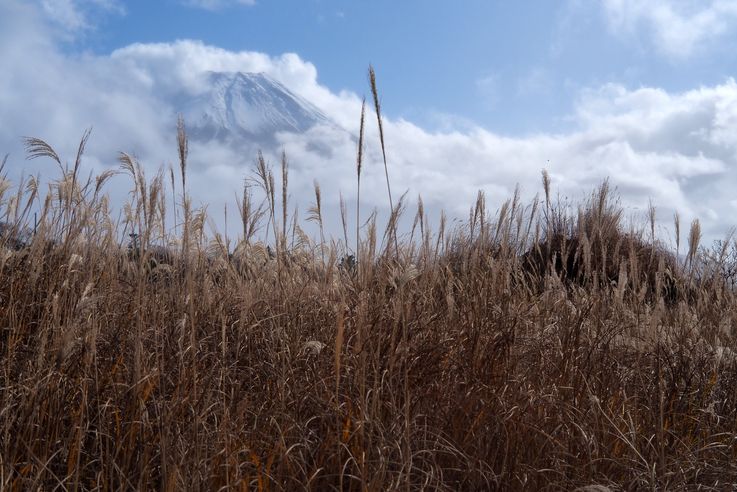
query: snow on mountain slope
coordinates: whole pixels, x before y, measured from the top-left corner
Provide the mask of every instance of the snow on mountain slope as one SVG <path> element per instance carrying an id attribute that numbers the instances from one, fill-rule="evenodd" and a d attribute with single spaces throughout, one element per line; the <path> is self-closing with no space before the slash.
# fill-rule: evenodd
<path id="1" fill-rule="evenodd" d="M 242 141 L 255 144 L 268 145 L 275 142 L 276 134 L 280 132 L 302 133 L 319 124 L 338 127 L 316 107 L 290 91 L 281 84 L 263 73 L 249 73 L 237 72 L 233 73 L 211 72 L 207 74 L 209 90 L 194 98 L 183 102 L 179 109 L 185 118 L 190 136 L 195 140 L 208 141 L 214 139 L 231 142 Z"/>

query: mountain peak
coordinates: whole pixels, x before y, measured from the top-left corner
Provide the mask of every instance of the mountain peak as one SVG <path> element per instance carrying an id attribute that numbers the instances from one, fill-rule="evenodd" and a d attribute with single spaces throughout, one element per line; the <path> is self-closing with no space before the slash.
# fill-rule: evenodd
<path id="1" fill-rule="evenodd" d="M 273 143 L 278 132 L 302 133 L 319 124 L 335 125 L 318 108 L 294 93 L 265 73 L 239 72 L 207 72 L 208 91 L 185 103 L 181 109 L 189 124 L 190 134 L 195 140 L 207 140 L 216 139 L 233 141 L 243 139 L 251 143 L 266 144 Z"/>

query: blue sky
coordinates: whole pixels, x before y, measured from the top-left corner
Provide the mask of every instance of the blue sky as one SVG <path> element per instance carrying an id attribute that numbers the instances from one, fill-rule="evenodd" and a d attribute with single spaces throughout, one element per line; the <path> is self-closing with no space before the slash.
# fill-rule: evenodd
<path id="1" fill-rule="evenodd" d="M 96 44 L 97 32 L 89 36 L 86 46 L 103 53 L 133 42 L 159 42 L 182 38 L 198 39 L 229 50 L 250 50 L 273 54 L 293 52 L 318 66 L 320 82 L 334 90 L 347 89 L 359 92 L 366 90 L 366 66 L 372 62 L 379 72 L 384 100 L 388 113 L 426 119 L 434 111 L 465 116 L 486 124 L 505 127 L 504 119 L 496 116 L 497 112 L 507 112 L 500 96 L 510 81 L 546 67 L 551 57 L 550 41 L 555 37 L 555 19 L 561 15 L 548 1 L 544 8 L 536 8 L 532 3 L 468 0 L 459 8 L 453 2 L 439 1 L 281 1 L 266 1 L 250 6 L 234 6 L 213 11 L 182 7 L 174 2 L 160 2 L 153 8 L 148 1 L 126 3 L 127 16 L 109 19 L 100 44 Z"/>
<path id="2" fill-rule="evenodd" d="M 528 200 L 540 189 L 540 169 L 547 167 L 560 193 L 578 198 L 609 176 L 630 211 L 641 212 L 652 198 L 665 229 L 677 210 L 685 222 L 699 218 L 708 237 L 719 237 L 736 224 L 737 202 L 732 185 L 737 179 L 737 0 L 546 0 L 490 1 L 391 0 L 357 1 L 316 0 L 1 0 L 0 7 L 0 152 L 9 152 L 12 173 L 43 171 L 43 164 L 23 162 L 20 135 L 40 136 L 70 153 L 85 127 L 95 127 L 85 164 L 94 172 L 113 167 L 119 149 L 136 153 L 151 174 L 174 159 L 171 130 L 176 112 L 167 98 L 179 88 L 196 95 L 205 71 L 263 71 L 319 107 L 348 131 L 356 131 L 361 97 L 368 92 L 366 72 L 370 62 L 377 70 L 384 111 L 393 183 L 413 197 L 421 193 L 427 206 L 464 216 L 479 189 L 487 193 L 492 208 L 508 198 L 518 184 Z M 316 133 L 285 136 L 282 143 L 293 161 L 294 201 L 309 207 L 313 178 L 321 182 L 326 202 L 337 204 L 339 190 L 349 199 L 353 195 L 355 143 L 336 134 Z M 217 209 L 247 172 L 242 158 L 215 146 L 193 150 L 194 196 Z M 383 207 L 383 176 L 379 164 L 365 168 L 366 205 Z M 379 161 L 376 145 L 368 147 L 367 158 Z M 313 152 L 315 147 L 332 149 L 328 155 Z"/>
<path id="3" fill-rule="evenodd" d="M 187 6 L 176 0 L 151 1 L 133 0 L 120 3 L 122 9 L 97 9 L 91 16 L 100 22 L 66 47 L 71 51 L 85 49 L 102 55 L 132 43 L 168 42 L 178 39 L 196 39 L 231 51 L 255 51 L 276 55 L 292 51 L 317 66 L 321 83 L 333 90 L 366 91 L 366 66 L 372 62 L 379 72 L 387 114 L 405 117 L 429 126 L 437 126 L 440 115 L 469 119 L 492 130 L 508 134 L 553 130 L 566 124 L 565 116 L 581 88 L 618 82 L 632 89 L 644 86 L 676 91 L 723 82 L 735 73 L 737 53 L 730 42 L 735 36 L 715 36 L 693 44 L 694 53 L 677 54 L 658 44 L 656 27 L 645 18 L 630 21 L 632 26 L 617 26 L 612 19 L 616 6 L 607 10 L 603 2 L 524 0 L 515 1 L 465 0 L 460 3 L 437 0 L 388 0 L 362 1 L 312 0 L 261 0 L 257 2 L 201 2 L 210 8 Z M 685 2 L 680 2 L 684 19 L 694 10 Z"/>

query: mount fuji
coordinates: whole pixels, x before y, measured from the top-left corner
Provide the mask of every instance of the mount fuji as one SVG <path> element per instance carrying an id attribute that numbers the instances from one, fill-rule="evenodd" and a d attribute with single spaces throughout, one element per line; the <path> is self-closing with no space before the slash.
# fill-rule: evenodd
<path id="1" fill-rule="evenodd" d="M 216 140 L 231 144 L 254 144 L 268 147 L 276 143 L 277 134 L 281 132 L 302 133 L 317 125 L 326 125 L 336 128 L 340 127 L 316 107 L 264 73 L 226 72 L 208 72 L 206 85 L 208 89 L 198 96 L 180 101 L 178 109 L 185 119 L 190 137 L 197 141 L 207 141 Z"/>

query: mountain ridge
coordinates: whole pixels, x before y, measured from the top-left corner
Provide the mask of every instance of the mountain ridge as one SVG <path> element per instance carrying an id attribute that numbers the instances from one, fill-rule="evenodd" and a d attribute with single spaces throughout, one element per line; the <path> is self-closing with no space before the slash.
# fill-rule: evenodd
<path id="1" fill-rule="evenodd" d="M 286 86 L 262 72 L 206 72 L 208 90 L 183 102 L 179 110 L 187 122 L 189 135 L 196 141 L 206 141 L 217 140 L 228 142 L 243 141 L 267 146 L 276 143 L 277 134 L 281 132 L 302 133 L 317 125 L 339 126 L 313 104 L 289 90 Z"/>

